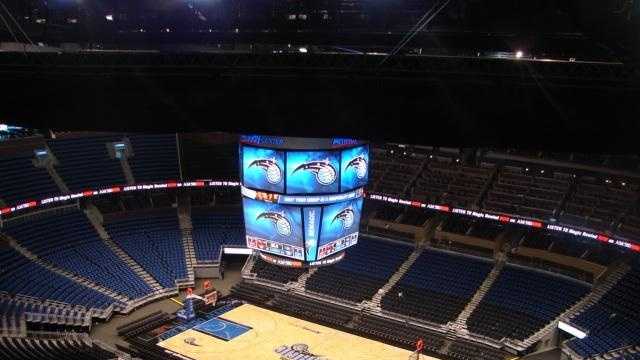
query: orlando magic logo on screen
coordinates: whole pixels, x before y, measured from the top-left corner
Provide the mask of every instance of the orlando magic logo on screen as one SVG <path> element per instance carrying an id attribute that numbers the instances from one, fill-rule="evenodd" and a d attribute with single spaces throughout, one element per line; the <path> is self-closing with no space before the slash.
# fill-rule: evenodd
<path id="1" fill-rule="evenodd" d="M 364 179 L 367 173 L 367 162 L 364 156 L 365 155 L 359 155 L 354 158 L 347 163 L 346 169 L 348 169 L 353 168 L 356 173 L 356 177 L 359 179 Z"/>
<path id="2" fill-rule="evenodd" d="M 249 167 L 256 166 L 262 168 L 265 172 L 266 180 L 271 184 L 279 184 L 282 180 L 282 171 L 277 163 L 275 157 L 270 159 L 257 159 L 253 161 L 249 164 Z"/>
<path id="3" fill-rule="evenodd" d="M 354 210 L 350 207 L 344 209 L 334 216 L 332 223 L 336 221 L 341 221 L 342 223 L 342 228 L 345 230 L 350 228 L 354 223 Z"/>
<path id="4" fill-rule="evenodd" d="M 265 219 L 269 220 L 273 223 L 277 233 L 282 236 L 287 237 L 291 235 L 292 231 L 292 226 L 290 222 L 283 214 L 275 212 L 263 212 L 256 217 L 256 220 Z"/>
<path id="5" fill-rule="evenodd" d="M 313 161 L 301 164 L 293 171 L 294 173 L 300 170 L 305 171 L 310 171 L 315 174 L 315 178 L 318 183 L 322 185 L 331 185 L 336 181 L 337 177 L 337 172 L 335 168 L 330 164 L 329 159 L 324 159 L 326 160 Z"/>

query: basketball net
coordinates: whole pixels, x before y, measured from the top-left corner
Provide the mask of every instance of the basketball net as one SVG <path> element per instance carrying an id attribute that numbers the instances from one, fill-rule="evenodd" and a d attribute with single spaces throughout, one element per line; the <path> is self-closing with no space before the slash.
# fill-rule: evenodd
<path id="1" fill-rule="evenodd" d="M 416 350 L 409 356 L 409 360 L 419 360 L 420 351 Z"/>

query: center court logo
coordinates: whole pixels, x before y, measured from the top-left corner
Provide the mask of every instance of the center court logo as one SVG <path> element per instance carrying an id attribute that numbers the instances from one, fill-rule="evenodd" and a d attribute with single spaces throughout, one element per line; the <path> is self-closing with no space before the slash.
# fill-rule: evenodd
<path id="1" fill-rule="evenodd" d="M 309 350 L 309 346 L 305 344 L 300 343 L 289 346 L 283 345 L 273 350 L 280 355 L 280 360 L 330 360 L 324 356 L 312 354 Z"/>

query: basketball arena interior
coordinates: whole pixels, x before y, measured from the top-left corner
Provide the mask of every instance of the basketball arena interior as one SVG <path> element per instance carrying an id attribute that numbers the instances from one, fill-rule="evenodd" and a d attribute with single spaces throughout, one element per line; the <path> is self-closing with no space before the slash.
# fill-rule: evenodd
<path id="1" fill-rule="evenodd" d="M 640 360 L 640 0 L 0 0 L 0 360 Z"/>
<path id="2" fill-rule="evenodd" d="M 456 148 L 369 142 L 344 138 L 318 139 L 215 133 L 34 132 L 6 126 L 8 135 L 0 145 L 0 257 L 0 357 L 8 359 L 497 359 L 637 359 L 640 355 L 640 260 L 640 212 L 637 156 L 596 156 L 577 153 L 531 152 L 482 148 L 471 151 Z"/>

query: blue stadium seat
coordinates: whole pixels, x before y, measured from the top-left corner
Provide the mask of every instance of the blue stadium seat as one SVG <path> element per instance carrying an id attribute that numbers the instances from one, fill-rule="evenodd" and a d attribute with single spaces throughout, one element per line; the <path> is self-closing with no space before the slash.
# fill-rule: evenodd
<path id="1" fill-rule="evenodd" d="M 43 259 L 51 263 L 133 299 L 145 296 L 152 292 L 151 288 L 139 277 L 119 258 L 115 255 L 99 237 L 97 233 L 84 214 L 79 209 L 64 214 L 38 218 L 31 221 L 18 224 L 11 224 L 5 228 L 4 232 L 15 238 L 18 242 Z"/>
<path id="2" fill-rule="evenodd" d="M 59 162 L 55 169 L 65 182 L 71 192 L 75 192 L 87 189 L 92 189 L 114 185 L 125 184 L 126 180 L 119 160 L 109 158 L 107 143 L 123 140 L 121 136 L 110 135 L 102 136 L 49 140 L 48 145 Z"/>
<path id="3" fill-rule="evenodd" d="M 25 295 L 35 297 L 43 300 L 51 300 L 63 302 L 72 305 L 80 305 L 90 308 L 104 309 L 115 303 L 116 300 L 92 289 L 79 284 L 68 278 L 53 272 L 27 259 L 14 250 L 9 248 L 0 249 L 0 263 L 10 265 L 0 270 L 0 291 L 5 291 L 12 295 Z"/>
<path id="4" fill-rule="evenodd" d="M 497 339 L 505 337 L 519 340 L 523 340 L 553 320 L 563 312 L 582 298 L 590 291 L 590 287 L 583 283 L 548 273 L 526 269 L 510 265 L 506 265 L 488 292 L 468 320 L 467 325 L 471 331 Z"/>
<path id="5" fill-rule="evenodd" d="M 588 330 L 588 336 L 583 339 L 575 339 L 568 342 L 569 346 L 581 356 L 587 357 L 603 353 L 626 346 L 640 343 L 640 316 L 638 312 L 640 301 L 640 264 L 637 260 L 631 270 L 595 304 L 574 318 L 572 322 L 581 327 Z"/>
<path id="6" fill-rule="evenodd" d="M 209 262 L 216 261 L 219 257 L 220 252 L 223 245 L 230 245 L 243 246 L 246 244 L 244 236 L 244 225 L 241 214 L 237 213 L 223 213 L 216 209 L 200 208 L 193 208 L 191 214 L 193 229 L 193 238 L 197 262 Z"/>
<path id="7" fill-rule="evenodd" d="M 60 191 L 53 180 L 50 177 L 46 169 L 35 167 L 31 160 L 35 157 L 31 152 L 23 155 L 0 159 L 0 169 L 2 169 L 2 176 L 0 176 L 0 198 L 9 205 L 13 205 L 19 202 L 27 200 L 38 200 L 53 195 L 58 195 Z"/>
<path id="8" fill-rule="evenodd" d="M 381 306 L 386 310 L 442 324 L 455 320 L 482 283 L 492 268 L 492 262 L 430 249 L 426 249 L 402 278 L 383 298 Z M 397 296 L 402 292 L 402 297 Z"/>
<path id="9" fill-rule="evenodd" d="M 187 269 L 182 240 L 181 230 L 175 209 L 148 211 L 138 213 L 127 213 L 125 217 L 113 219 L 104 224 L 113 241 L 139 264 L 165 288 L 175 288 L 177 279 L 187 279 Z"/>
<path id="10" fill-rule="evenodd" d="M 321 268 L 307 279 L 306 289 L 314 292 L 321 293 L 353 302 L 360 302 L 371 298 L 379 288 L 383 286 L 414 249 L 410 246 L 378 240 L 367 237 L 361 237 L 355 246 L 347 250 L 345 258 L 338 263 L 332 266 Z"/>
<path id="11" fill-rule="evenodd" d="M 146 182 L 154 182 L 168 180 L 179 180 L 179 166 L 176 139 L 176 134 L 152 134 L 148 135 L 128 135 L 132 147 L 134 155 L 128 159 L 132 172 L 137 183 Z"/>

